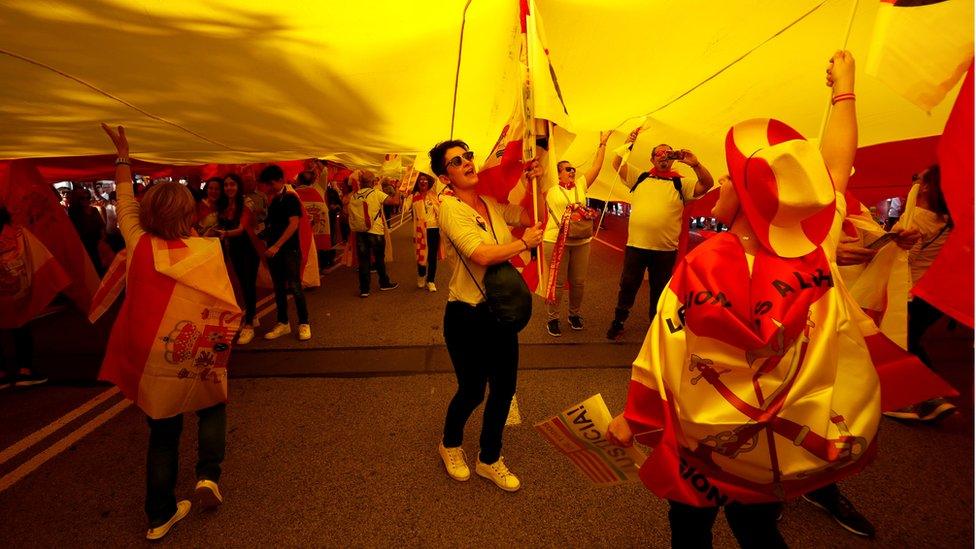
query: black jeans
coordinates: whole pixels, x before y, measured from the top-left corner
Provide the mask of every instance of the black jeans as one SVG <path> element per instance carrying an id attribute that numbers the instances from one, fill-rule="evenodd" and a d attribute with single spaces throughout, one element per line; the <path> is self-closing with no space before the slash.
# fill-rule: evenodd
<path id="1" fill-rule="evenodd" d="M 921 343 L 922 338 L 927 330 L 943 316 L 942 312 L 927 302 L 918 297 L 914 297 L 908 304 L 908 332 L 907 337 L 908 351 L 916 355 L 927 367 L 932 368 L 932 362 Z"/>
<path id="2" fill-rule="evenodd" d="M 383 287 L 392 285 L 385 268 L 385 250 L 386 242 L 384 236 L 363 232 L 356 232 L 356 240 L 360 293 L 368 293 L 370 289 L 370 272 L 371 266 L 377 270 L 380 286 Z"/>
<path id="3" fill-rule="evenodd" d="M 34 345 L 32 333 L 29 322 L 22 326 L 8 330 L 0 330 L 0 378 L 5 371 L 10 375 L 18 375 L 19 369 L 23 368 L 33 372 L 33 349 Z M 9 333 L 13 341 L 13 354 L 14 360 L 8 364 L 3 346 L 8 334 Z"/>
<path id="4" fill-rule="evenodd" d="M 464 427 L 470 416 L 484 399 L 485 389 L 489 387 L 489 395 L 484 410 L 482 430 L 480 437 L 480 460 L 487 465 L 496 462 L 500 457 L 504 427 L 516 389 L 518 362 L 518 338 L 516 333 L 505 331 L 500 328 L 485 303 L 475 306 L 456 301 L 448 301 L 444 318 L 444 337 L 458 383 L 458 388 L 448 407 L 444 430 L 443 443 L 445 447 L 457 447 L 462 444 Z"/>
<path id="5" fill-rule="evenodd" d="M 427 228 L 427 265 L 418 265 L 418 276 L 426 276 L 426 281 L 429 283 L 435 282 L 435 278 L 437 263 L 437 259 L 440 243 L 440 236 L 438 228 Z"/>
<path id="6" fill-rule="evenodd" d="M 273 257 L 269 258 L 268 264 L 274 287 L 278 323 L 288 324 L 287 298 L 289 290 L 294 298 L 299 324 L 308 324 L 308 311 L 301 280 L 301 253 L 297 250 L 281 250 Z"/>
<path id="7" fill-rule="evenodd" d="M 241 243 L 232 242 L 229 247 L 229 253 L 232 265 L 239 283 L 244 303 L 244 324 L 249 325 L 253 324 L 256 307 L 256 284 L 260 260 L 250 241 Z"/>
<path id="8" fill-rule="evenodd" d="M 146 492 L 145 510 L 151 528 L 159 526 L 168 521 L 176 511 L 175 489 L 179 470 L 179 446 L 183 425 L 183 414 L 158 420 L 147 417 L 150 430 L 150 435 L 147 459 Z M 196 466 L 196 479 L 218 482 L 221 474 L 221 465 L 225 454 L 226 428 L 226 405 L 222 403 L 197 411 L 198 421 L 198 460 Z"/>
<path id="9" fill-rule="evenodd" d="M 736 539 L 743 549 L 758 548 L 783 548 L 788 547 L 777 528 L 777 517 L 782 505 L 778 503 L 752 504 L 748 505 L 734 503 L 724 507 L 727 521 Z M 693 549 L 712 547 L 712 527 L 719 511 L 718 507 L 700 508 L 669 500 L 670 506 L 668 516 L 672 534 L 671 544 L 672 548 Z"/>
<path id="10" fill-rule="evenodd" d="M 653 320 L 656 313 L 657 302 L 663 290 L 666 286 L 671 276 L 677 256 L 677 251 L 666 251 L 648 250 L 627 246 L 625 250 L 624 261 L 621 274 L 617 305 L 615 311 L 615 320 L 622 323 L 627 319 L 643 280 L 645 269 L 648 273 L 649 289 L 649 319 Z"/>

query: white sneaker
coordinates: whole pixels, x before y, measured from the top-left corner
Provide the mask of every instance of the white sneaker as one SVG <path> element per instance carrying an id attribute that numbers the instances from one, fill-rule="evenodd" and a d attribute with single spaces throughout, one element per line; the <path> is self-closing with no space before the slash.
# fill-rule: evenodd
<path id="1" fill-rule="evenodd" d="M 467 481 L 470 477 L 470 470 L 466 462 L 466 458 L 463 449 L 459 447 L 453 448 L 446 448 L 441 441 L 438 447 L 438 451 L 440 455 L 449 476 L 455 480 L 460 481 Z"/>
<path id="2" fill-rule="evenodd" d="M 311 333 L 309 324 L 300 324 L 298 330 L 298 340 L 302 341 L 306 341 L 311 339 Z"/>
<path id="3" fill-rule="evenodd" d="M 424 288 L 426 283 L 426 277 L 424 276 L 418 276 L 417 283 L 417 288 L 420 289 Z"/>
<path id="4" fill-rule="evenodd" d="M 237 344 L 240 345 L 245 345 L 249 343 L 254 339 L 255 333 L 253 327 L 249 325 L 245 325 L 242 329 L 238 337 Z"/>
<path id="5" fill-rule="evenodd" d="M 277 338 L 291 333 L 291 329 L 289 324 L 278 323 L 275 327 L 264 335 L 265 340 L 272 340 Z"/>
<path id="6" fill-rule="evenodd" d="M 150 528 L 147 532 L 146 537 L 149 540 L 158 540 L 165 536 L 175 524 L 184 518 L 189 513 L 191 506 L 191 502 L 187 500 L 178 501 L 176 511 L 172 517 L 164 524 L 154 528 Z"/>
<path id="7" fill-rule="evenodd" d="M 483 477 L 492 481 L 500 488 L 509 492 L 514 492 L 520 489 L 520 480 L 513 474 L 508 469 L 504 463 L 503 458 L 499 458 L 495 463 L 489 465 L 481 462 L 479 457 L 476 466 L 476 471 L 478 475 Z"/>
<path id="8" fill-rule="evenodd" d="M 438 290 L 433 282 L 428 282 L 426 285 L 429 292 L 435 292 Z"/>
<path id="9" fill-rule="evenodd" d="M 194 495 L 194 499 L 202 509 L 207 510 L 215 508 L 222 503 L 222 496 L 216 483 L 210 480 L 202 479 L 197 482 Z"/>

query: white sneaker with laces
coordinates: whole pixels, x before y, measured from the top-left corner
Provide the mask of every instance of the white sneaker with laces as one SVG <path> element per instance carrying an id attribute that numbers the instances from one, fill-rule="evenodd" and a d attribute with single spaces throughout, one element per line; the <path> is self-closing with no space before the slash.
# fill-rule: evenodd
<path id="1" fill-rule="evenodd" d="M 254 338 L 255 334 L 253 327 L 249 325 L 245 325 L 242 329 L 238 337 L 237 345 L 245 345 L 251 342 Z"/>
<path id="2" fill-rule="evenodd" d="M 426 286 L 429 292 L 435 292 L 438 290 L 433 282 L 427 282 Z"/>
<path id="3" fill-rule="evenodd" d="M 275 327 L 264 335 L 265 340 L 272 340 L 277 338 L 291 333 L 291 329 L 289 324 L 278 323 Z"/>
<path id="4" fill-rule="evenodd" d="M 311 333 L 309 324 L 300 324 L 298 330 L 298 340 L 302 341 L 306 341 L 311 339 Z"/>
<path id="5" fill-rule="evenodd" d="M 448 474 L 453 479 L 459 481 L 467 481 L 470 477 L 470 470 L 466 462 L 466 457 L 462 448 L 458 447 L 454 448 L 446 448 L 441 441 L 438 446 L 438 450 Z"/>
<path id="6" fill-rule="evenodd" d="M 146 537 L 149 540 L 158 540 L 165 536 L 175 524 L 184 518 L 189 513 L 191 506 L 191 502 L 187 500 L 178 501 L 176 511 L 172 517 L 165 523 L 154 528 L 150 528 L 147 532 Z"/>
<path id="7" fill-rule="evenodd" d="M 216 508 L 222 503 L 222 496 L 216 483 L 210 480 L 202 479 L 197 482 L 194 494 L 194 499 L 201 508 L 205 510 Z"/>
<path id="8" fill-rule="evenodd" d="M 508 469 L 504 463 L 503 458 L 499 458 L 495 463 L 489 465 L 481 462 L 479 457 L 476 466 L 476 471 L 478 475 L 490 480 L 494 482 L 500 489 L 510 492 L 514 492 L 520 489 L 520 480 L 512 473 Z"/>
<path id="9" fill-rule="evenodd" d="M 426 282 L 426 277 L 424 276 L 418 276 L 417 281 L 417 288 L 422 290 L 425 286 Z"/>

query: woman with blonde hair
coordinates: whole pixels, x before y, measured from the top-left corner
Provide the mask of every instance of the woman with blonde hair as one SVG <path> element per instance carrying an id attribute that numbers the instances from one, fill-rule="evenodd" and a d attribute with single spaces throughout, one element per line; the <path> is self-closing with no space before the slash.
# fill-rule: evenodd
<path id="1" fill-rule="evenodd" d="M 145 511 L 149 521 L 148 540 L 161 539 L 192 507 L 189 500 L 176 501 L 175 494 L 179 463 L 179 444 L 184 412 L 198 413 L 199 444 L 195 498 L 204 508 L 215 507 L 223 501 L 218 485 L 225 448 L 227 384 L 226 367 L 233 337 L 241 320 L 218 240 L 192 236 L 196 207 L 189 189 L 177 183 L 161 183 L 150 188 L 138 203 L 133 195 L 128 143 L 122 126 L 115 131 L 102 124 L 117 148 L 116 175 L 119 226 L 126 243 L 126 297 L 111 333 L 99 378 L 113 383 L 146 414 L 149 426 Z"/>

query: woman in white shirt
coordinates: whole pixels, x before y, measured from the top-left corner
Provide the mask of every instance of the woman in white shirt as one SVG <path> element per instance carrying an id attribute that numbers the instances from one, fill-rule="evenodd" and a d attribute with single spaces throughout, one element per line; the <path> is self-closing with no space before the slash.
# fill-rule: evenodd
<path id="1" fill-rule="evenodd" d="M 558 239 L 562 219 L 567 208 L 572 204 L 582 207 L 586 206 L 586 192 L 597 178 L 603 165 L 607 140 L 612 132 L 601 133 L 599 146 L 590 169 L 578 179 L 576 169 L 569 161 L 560 161 L 557 165 L 558 182 L 546 192 L 546 201 L 548 216 L 544 237 L 544 258 L 551 263 Z M 562 297 L 562 291 L 568 276 L 569 282 L 569 324 L 573 330 L 583 330 L 583 321 L 580 313 L 583 298 L 585 278 L 588 268 L 591 237 L 575 238 L 567 237 L 557 273 L 553 273 L 550 267 L 550 276 L 557 276 L 555 291 L 555 302 L 547 305 L 548 320 L 547 331 L 552 336 L 557 337 L 561 335 L 559 320 Z"/>
<path id="2" fill-rule="evenodd" d="M 503 431 L 516 386 L 518 359 L 518 335 L 500 326 L 489 309 L 482 293 L 484 274 L 488 266 L 501 263 L 543 242 L 541 224 L 532 225 L 532 215 L 516 204 L 502 205 L 489 196 L 477 194 L 478 175 L 473 160 L 475 155 L 462 140 L 440 142 L 429 152 L 432 170 L 448 188 L 442 193 L 439 221 L 441 232 L 448 239 L 454 263 L 444 321 L 444 338 L 458 381 L 458 388 L 448 407 L 443 438 L 438 448 L 449 476 L 458 481 L 468 481 L 470 473 L 461 445 L 465 423 L 483 399 L 486 386 L 490 387 L 484 414 L 476 472 L 506 491 L 517 491 L 521 481 L 505 466 L 501 453 Z M 521 238 L 515 239 L 506 225 L 528 227 Z"/>

